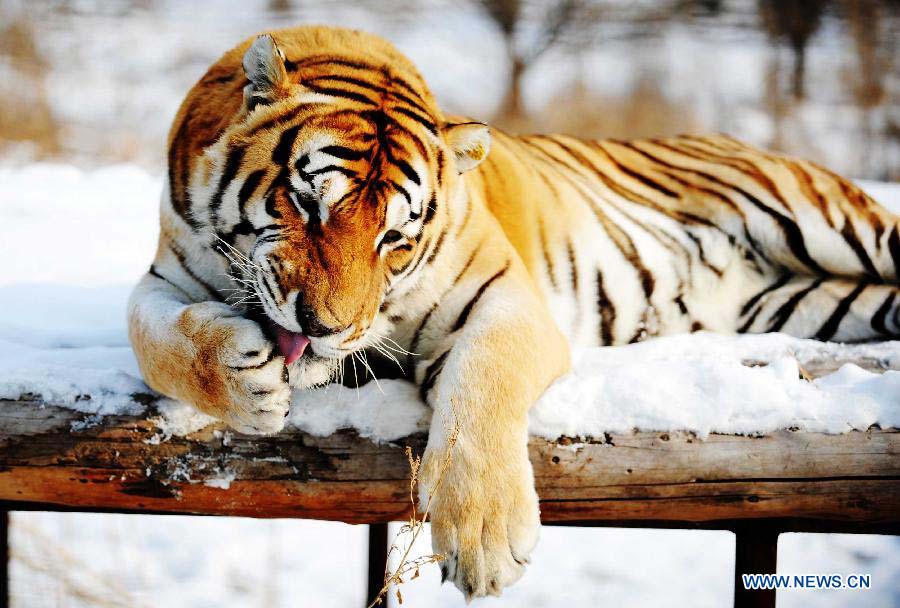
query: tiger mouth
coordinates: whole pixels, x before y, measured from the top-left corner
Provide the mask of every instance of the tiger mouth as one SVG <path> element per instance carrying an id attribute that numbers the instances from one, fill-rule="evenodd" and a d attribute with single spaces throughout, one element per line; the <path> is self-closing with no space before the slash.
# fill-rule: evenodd
<path id="1" fill-rule="evenodd" d="M 255 321 L 262 327 L 265 334 L 275 345 L 276 353 L 285 358 L 285 365 L 290 365 L 305 355 L 308 359 L 318 358 L 312 348 L 310 338 L 302 333 L 294 332 L 285 328 L 271 319 L 268 315 L 260 311 L 251 309 L 245 312 L 246 317 Z"/>
<path id="2" fill-rule="evenodd" d="M 271 330 L 275 335 L 275 341 L 276 347 L 280 355 L 284 357 L 286 365 L 290 365 L 303 356 L 310 344 L 310 339 L 306 335 L 290 331 L 275 323 L 271 323 Z"/>

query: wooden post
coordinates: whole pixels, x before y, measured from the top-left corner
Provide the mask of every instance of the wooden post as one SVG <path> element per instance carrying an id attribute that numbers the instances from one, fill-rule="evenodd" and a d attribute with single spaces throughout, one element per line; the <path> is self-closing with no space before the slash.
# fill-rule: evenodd
<path id="1" fill-rule="evenodd" d="M 736 541 L 736 552 L 734 586 L 734 608 L 776 608 L 776 590 L 749 590 L 744 588 L 742 574 L 776 574 L 777 560 L 777 545 L 779 530 L 763 523 L 738 527 L 735 531 Z"/>
<path id="2" fill-rule="evenodd" d="M 384 584 L 384 578 L 387 562 L 388 540 L 388 523 L 377 523 L 368 525 L 368 548 L 367 571 L 367 597 L 365 606 L 372 602 L 381 590 Z"/>

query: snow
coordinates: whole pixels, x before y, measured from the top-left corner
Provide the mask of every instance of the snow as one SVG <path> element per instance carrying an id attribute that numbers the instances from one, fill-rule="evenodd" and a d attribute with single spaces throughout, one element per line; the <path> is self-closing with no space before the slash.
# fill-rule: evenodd
<path id="1" fill-rule="evenodd" d="M 0 169 L 0 258 L 18 262 L 4 266 L 0 281 L 0 398 L 15 399 L 26 394 L 91 415 L 140 412 L 144 409 L 130 395 L 151 392 L 143 383 L 128 342 L 124 310 L 130 286 L 144 272 L 155 247 L 157 202 L 162 180 L 133 165 L 119 165 L 86 172 L 65 165 L 37 164 L 18 170 Z M 833 373 L 811 382 L 800 379 L 799 367 L 811 361 L 843 361 L 861 357 L 900 369 L 900 342 L 850 346 L 827 344 L 780 335 L 727 336 L 704 333 L 663 338 L 621 347 L 585 349 L 574 353 L 574 371 L 555 382 L 531 411 L 531 434 L 553 439 L 560 436 L 597 437 L 609 432 L 684 430 L 703 436 L 713 433 L 757 434 L 785 428 L 833 433 L 879 426 L 900 426 L 900 371 L 871 373 L 849 363 Z M 322 437 L 342 428 L 353 428 L 374 441 L 390 441 L 427 428 L 430 411 L 419 401 L 416 388 L 402 380 L 385 380 L 355 389 L 333 386 L 317 391 L 296 391 L 287 424 Z M 183 404 L 163 399 L 158 406 L 165 434 L 184 434 L 207 426 L 212 419 Z M 862 183 L 876 198 L 900 206 L 900 185 Z"/>
<path id="2" fill-rule="evenodd" d="M 152 606 L 196 608 L 243 608 L 247 606 L 312 606 L 330 608 L 364 605 L 366 528 L 333 522 L 152 515 L 17 512 L 12 515 L 11 544 L 14 557 L 11 562 L 12 606 L 32 608 L 110 606 L 141 608 Z M 74 590 L 87 590 L 106 601 L 83 601 Z"/>
<path id="3" fill-rule="evenodd" d="M 706 332 L 662 338 L 628 346 L 586 349 L 575 354 L 573 372 L 555 382 L 530 412 L 530 433 L 552 439 L 563 435 L 600 437 L 606 432 L 686 430 L 705 438 L 711 432 L 735 434 L 761 434 L 785 428 L 831 433 L 865 429 L 876 423 L 884 427 L 900 426 L 900 370 L 873 374 L 847 362 L 836 372 L 810 382 L 800 378 L 798 361 L 833 361 L 860 355 L 900 369 L 900 341 L 851 347 L 792 338 L 781 334 L 726 336 Z M 747 365 L 765 360 L 768 365 Z"/>

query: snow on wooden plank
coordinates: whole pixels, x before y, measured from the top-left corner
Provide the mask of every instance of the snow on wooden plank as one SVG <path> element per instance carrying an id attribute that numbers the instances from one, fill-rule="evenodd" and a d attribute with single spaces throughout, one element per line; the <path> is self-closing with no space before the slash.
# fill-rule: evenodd
<path id="1" fill-rule="evenodd" d="M 77 411 L 26 401 L 0 401 L 0 500 L 25 501 L 65 507 L 271 517 L 297 517 L 367 523 L 401 519 L 409 515 L 409 470 L 404 452 L 406 444 L 421 453 L 427 438 L 419 433 L 389 444 L 376 444 L 348 430 L 319 438 L 294 429 L 268 438 L 242 436 L 213 425 L 186 436 L 168 437 L 152 416 L 109 416 L 98 420 Z M 782 431 L 759 437 L 710 434 L 705 440 L 684 432 L 611 434 L 585 441 L 532 439 L 530 449 L 544 522 L 641 520 L 708 523 L 717 521 L 762 518 L 798 518 L 876 524 L 898 521 L 900 503 L 900 431 L 873 429 L 836 435 Z"/>

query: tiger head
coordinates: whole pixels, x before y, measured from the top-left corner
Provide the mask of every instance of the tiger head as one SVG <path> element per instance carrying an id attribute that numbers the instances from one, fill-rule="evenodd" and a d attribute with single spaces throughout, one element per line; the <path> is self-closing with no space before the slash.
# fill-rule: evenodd
<path id="1" fill-rule="evenodd" d="M 286 55 L 271 35 L 261 35 L 246 47 L 242 60 L 246 81 L 238 121 L 219 142 L 221 148 L 220 175 L 244 180 L 237 192 L 238 208 L 254 228 L 244 239 L 248 263 L 243 265 L 241 281 L 252 286 L 281 351 L 292 368 L 294 384 L 309 385 L 327 381 L 341 359 L 370 344 L 376 333 L 374 326 L 381 305 L 399 286 L 412 284 L 434 256 L 436 240 L 448 222 L 449 209 L 461 192 L 459 174 L 476 166 L 486 156 L 490 143 L 488 127 L 478 122 L 446 123 L 426 86 L 411 64 L 384 41 L 360 33 L 345 33 L 379 41 L 381 53 L 346 55 L 320 54 L 298 58 L 285 38 Z"/>

